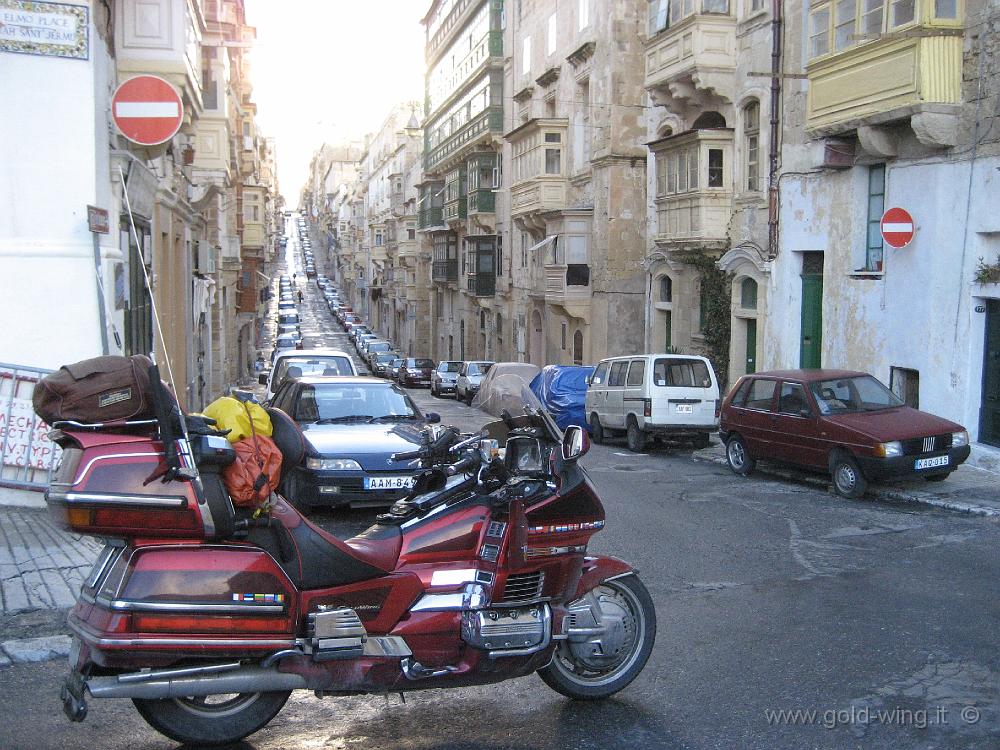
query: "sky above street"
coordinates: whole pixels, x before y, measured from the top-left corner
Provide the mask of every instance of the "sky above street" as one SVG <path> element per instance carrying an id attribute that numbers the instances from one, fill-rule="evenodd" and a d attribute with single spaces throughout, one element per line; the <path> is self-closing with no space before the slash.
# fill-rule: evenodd
<path id="1" fill-rule="evenodd" d="M 365 133 L 376 131 L 397 101 L 422 100 L 424 29 L 419 23 L 430 4 L 422 0 L 369 0 L 360 3 L 349 0 L 246 0 L 246 21 L 257 29 L 257 39 L 251 53 L 251 79 L 258 110 L 257 120 L 265 136 L 276 137 L 279 185 L 287 205 L 294 208 L 305 180 L 311 155 L 324 142 L 335 143 L 362 139 Z"/>

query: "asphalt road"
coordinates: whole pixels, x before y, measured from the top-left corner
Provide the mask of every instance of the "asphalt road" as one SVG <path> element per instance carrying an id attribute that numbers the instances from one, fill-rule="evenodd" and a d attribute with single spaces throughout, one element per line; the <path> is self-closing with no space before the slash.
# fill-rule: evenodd
<path id="1" fill-rule="evenodd" d="M 1000 658 L 997 651 L 1000 524 L 996 520 L 871 501 L 848 501 L 812 487 L 763 477 L 737 478 L 721 466 L 693 461 L 688 451 L 658 449 L 638 456 L 617 445 L 595 446 L 583 460 L 604 499 L 609 525 L 592 541 L 592 551 L 617 555 L 635 563 L 657 606 L 658 632 L 654 654 L 638 680 L 611 701 L 579 704 L 562 698 L 533 676 L 495 686 L 394 696 L 375 696 L 318 700 L 308 693 L 295 694 L 273 723 L 239 747 L 267 749 L 292 748 L 444 750 L 659 748 L 1000 748 Z M 58 692 L 62 663 L 10 667 L 0 673 L 4 721 L 0 722 L 0 748 L 95 748 L 145 750 L 175 746 L 148 728 L 127 701 L 91 701 L 91 714 L 83 725 L 70 725 L 60 713 Z M 370 523 L 376 510 L 318 513 L 322 524 L 345 536 Z M 469 408 L 418 392 L 415 398 L 468 428 L 476 416 Z"/>

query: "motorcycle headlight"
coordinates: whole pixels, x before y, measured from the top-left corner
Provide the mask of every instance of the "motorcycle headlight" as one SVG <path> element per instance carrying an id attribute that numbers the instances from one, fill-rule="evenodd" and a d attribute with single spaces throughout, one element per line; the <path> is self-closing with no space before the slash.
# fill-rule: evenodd
<path id="1" fill-rule="evenodd" d="M 892 442 L 881 443 L 877 445 L 875 451 L 878 456 L 890 458 L 891 457 L 897 457 L 903 455 L 902 445 L 900 441 L 890 441 Z"/>
<path id="2" fill-rule="evenodd" d="M 307 458 L 306 463 L 306 468 L 314 470 L 321 470 L 344 471 L 361 470 L 362 468 L 358 462 L 352 459 L 335 459 L 313 458 Z"/>
<path id="3" fill-rule="evenodd" d="M 969 444 L 969 440 L 968 431 L 961 431 L 952 433 L 952 447 L 961 447 Z"/>

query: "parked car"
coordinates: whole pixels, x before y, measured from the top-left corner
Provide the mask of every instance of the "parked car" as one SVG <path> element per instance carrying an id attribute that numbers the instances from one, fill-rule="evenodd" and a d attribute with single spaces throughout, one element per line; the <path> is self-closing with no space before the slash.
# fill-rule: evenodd
<path id="1" fill-rule="evenodd" d="M 337 376 L 355 376 L 359 374 L 350 356 L 346 352 L 336 349 L 318 348 L 307 350 L 286 350 L 278 354 L 274 359 L 271 371 L 259 375 L 259 384 L 266 386 L 264 400 L 270 401 L 286 377 Z"/>
<path id="2" fill-rule="evenodd" d="M 898 477 L 922 476 L 931 481 L 943 480 L 970 456 L 968 431 L 957 423 L 908 407 L 876 378 L 864 372 L 816 369 L 764 372 L 742 377 L 727 396 L 721 409 L 720 434 L 726 446 L 727 461 L 734 472 L 745 475 L 753 471 L 757 460 L 771 460 L 830 473 L 836 493 L 853 499 L 864 494 L 869 482 Z"/>
<path id="3" fill-rule="evenodd" d="M 700 356 L 672 354 L 647 354 L 605 359 L 600 362 L 590 379 L 585 404 L 591 434 L 595 442 L 601 443 L 609 436 L 625 432 L 629 449 L 636 452 L 644 450 L 650 437 L 691 440 L 696 447 L 708 447 L 711 433 L 717 429 L 720 392 L 717 378 L 708 359 Z"/>
<path id="4" fill-rule="evenodd" d="M 422 358 L 405 358 L 398 371 L 398 382 L 403 386 L 417 386 L 424 385 L 429 386 L 430 383 L 431 373 L 435 366 L 433 360 Z"/>
<path id="5" fill-rule="evenodd" d="M 300 316 L 296 310 L 288 311 L 279 311 L 277 321 L 279 325 L 300 325 Z"/>
<path id="6" fill-rule="evenodd" d="M 386 350 L 375 353 L 370 360 L 370 365 L 373 375 L 385 378 L 389 377 L 388 367 L 394 360 L 398 358 L 398 353 Z"/>
<path id="7" fill-rule="evenodd" d="M 439 397 L 447 393 L 455 393 L 456 389 L 457 379 L 463 363 L 460 361 L 443 361 L 438 363 L 431 376 L 430 389 L 432 395 Z"/>
<path id="8" fill-rule="evenodd" d="M 395 384 L 373 378 L 303 378 L 285 380 L 270 405 L 284 411 L 302 427 L 307 444 L 307 456 L 302 464 L 293 468 L 283 480 L 284 495 L 299 507 L 365 505 L 389 505 L 407 494 L 418 470 L 417 462 L 391 462 L 392 453 L 415 450 L 423 444 L 422 429 L 441 420 L 435 413 L 423 414 L 406 393 Z"/>
<path id="9" fill-rule="evenodd" d="M 292 333 L 285 333 L 276 337 L 272 358 L 273 359 L 275 353 L 282 349 L 303 349 L 303 342 L 300 335 Z"/>
<path id="10" fill-rule="evenodd" d="M 366 362 L 371 366 L 375 356 L 380 353 L 391 352 L 392 348 L 391 342 L 383 340 L 374 339 L 366 342 L 363 348 L 363 356 Z"/>
<path id="11" fill-rule="evenodd" d="M 456 399 L 470 404 L 480 386 L 482 379 L 494 363 L 490 361 L 464 361 L 456 381 Z"/>
<path id="12" fill-rule="evenodd" d="M 399 370 L 405 360 L 403 357 L 398 357 L 392 360 L 387 370 L 387 377 L 392 380 L 398 381 Z"/>
<path id="13" fill-rule="evenodd" d="M 523 389 L 528 389 L 530 383 L 540 371 L 539 367 L 530 363 L 512 362 L 502 362 L 493 364 L 482 378 L 477 392 L 474 397 L 467 399 L 469 404 L 478 408 L 493 416 L 499 417 L 501 410 L 510 406 L 504 399 L 494 399 L 493 385 L 501 376 L 505 382 L 504 388 L 509 390 L 514 382 L 512 378 L 507 376 L 515 376 L 523 382 Z M 505 396 L 509 395 L 520 396 L 522 386 L 518 385 L 516 394 L 502 394 Z M 520 406 L 520 400 L 512 406 Z"/>
<path id="14" fill-rule="evenodd" d="M 363 346 L 366 341 L 377 339 L 379 335 L 372 333 L 360 333 L 355 339 L 356 349 L 359 355 L 364 359 L 364 353 Z"/>

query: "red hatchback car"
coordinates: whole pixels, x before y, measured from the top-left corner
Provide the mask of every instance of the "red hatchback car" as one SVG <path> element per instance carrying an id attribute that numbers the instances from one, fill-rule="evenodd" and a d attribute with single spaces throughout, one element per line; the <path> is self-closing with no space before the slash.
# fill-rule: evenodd
<path id="1" fill-rule="evenodd" d="M 744 476 L 753 470 L 757 460 L 772 460 L 811 469 L 830 471 L 837 494 L 853 498 L 863 496 L 869 481 L 896 477 L 923 476 L 929 480 L 943 480 L 969 457 L 970 450 L 968 433 L 961 425 L 909 407 L 873 376 L 860 372 L 816 369 L 763 372 L 742 377 L 722 402 L 719 433 L 726 447 L 727 462 L 733 471 Z"/>

